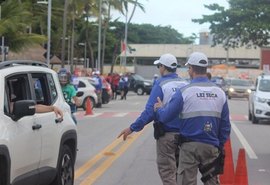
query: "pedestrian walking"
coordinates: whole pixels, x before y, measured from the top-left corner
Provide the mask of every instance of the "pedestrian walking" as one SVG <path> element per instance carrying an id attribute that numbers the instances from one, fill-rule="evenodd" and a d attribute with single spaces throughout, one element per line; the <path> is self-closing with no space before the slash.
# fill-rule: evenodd
<path id="1" fill-rule="evenodd" d="M 196 185 L 198 169 L 202 175 L 201 179 L 205 185 L 218 185 L 219 183 L 217 175 L 222 172 L 223 163 L 222 159 L 224 159 L 223 152 L 223 147 L 230 134 L 231 127 L 229 117 L 229 110 L 226 96 L 223 90 L 209 80 L 206 73 L 208 64 L 208 60 L 204 53 L 194 52 L 190 56 L 186 64 L 189 68 L 188 72 L 191 78 L 190 84 L 182 88 L 175 93 L 171 100 L 166 106 L 162 106 L 162 102 L 158 99 L 158 102 L 154 106 L 157 115 L 157 119 L 162 122 L 167 122 L 176 118 L 176 117 L 180 117 L 180 131 L 179 139 L 180 151 L 178 173 L 177 179 L 178 185 Z"/>
<path id="2" fill-rule="evenodd" d="M 171 54 L 164 54 L 157 60 L 154 63 L 158 68 L 161 76 L 154 85 L 144 110 L 134 123 L 133 123 L 127 128 L 122 131 L 118 137 L 123 136 L 124 141 L 133 131 L 138 132 L 143 129 L 145 125 L 153 121 L 154 121 L 154 136 L 156 140 L 156 148 L 158 172 L 164 185 L 176 185 L 176 175 L 177 169 L 176 158 L 177 146 L 175 138 L 178 134 L 179 130 L 179 118 L 175 117 L 176 118 L 166 122 L 157 122 L 154 111 L 154 105 L 158 96 L 165 104 L 168 102 L 177 89 L 184 86 L 188 83 L 177 76 L 176 72 L 177 66 L 177 61 L 176 57 Z"/>
<path id="3" fill-rule="evenodd" d="M 119 82 L 119 87 L 121 91 L 121 100 L 124 100 L 122 99 L 126 100 L 126 96 L 128 92 L 128 78 L 126 74 L 125 75 L 121 74 L 120 77 L 121 75 Z"/>
<path id="4" fill-rule="evenodd" d="M 97 98 L 98 96 L 98 101 L 96 106 L 97 108 L 101 108 L 102 106 L 102 80 L 100 76 L 100 71 L 94 71 L 93 74 L 93 78 L 95 82 L 94 86 L 95 86 L 96 90 Z"/>

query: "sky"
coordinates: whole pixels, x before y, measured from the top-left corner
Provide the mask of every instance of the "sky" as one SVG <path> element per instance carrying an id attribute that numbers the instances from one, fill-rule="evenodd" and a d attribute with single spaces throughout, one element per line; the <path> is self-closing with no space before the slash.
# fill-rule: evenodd
<path id="1" fill-rule="evenodd" d="M 216 3 L 226 8 L 229 6 L 227 0 L 138 0 L 145 7 L 145 12 L 137 8 L 135 13 L 130 23 L 136 23 L 138 24 L 147 23 L 151 24 L 155 26 L 170 26 L 175 29 L 180 33 L 181 33 L 186 37 L 191 36 L 193 32 L 198 35 L 202 31 L 209 31 L 209 24 L 203 24 L 201 25 L 197 23 L 193 23 L 191 20 L 193 19 L 202 18 L 202 15 L 210 15 L 215 12 L 211 11 L 204 7 L 204 4 L 208 5 L 211 4 Z M 120 16 L 120 21 L 125 22 L 125 18 L 115 12 L 112 17 L 116 17 Z M 130 10 L 131 12 L 132 8 L 131 6 Z"/>

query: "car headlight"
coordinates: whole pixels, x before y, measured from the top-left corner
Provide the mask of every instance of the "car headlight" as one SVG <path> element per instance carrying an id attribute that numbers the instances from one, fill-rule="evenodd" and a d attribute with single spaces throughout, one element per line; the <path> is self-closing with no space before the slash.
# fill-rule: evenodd
<path id="1" fill-rule="evenodd" d="M 234 88 L 229 88 L 230 93 L 231 92 L 234 92 Z"/>
<path id="2" fill-rule="evenodd" d="M 251 91 L 252 93 L 251 89 L 247 89 L 247 91 L 250 95 Z"/>
<path id="3" fill-rule="evenodd" d="M 150 86 L 151 84 L 147 82 L 144 82 L 145 87 L 146 86 Z"/>
<path id="4" fill-rule="evenodd" d="M 257 95 L 255 98 L 255 101 L 262 103 L 264 103 L 268 100 L 267 99 L 258 97 Z"/>

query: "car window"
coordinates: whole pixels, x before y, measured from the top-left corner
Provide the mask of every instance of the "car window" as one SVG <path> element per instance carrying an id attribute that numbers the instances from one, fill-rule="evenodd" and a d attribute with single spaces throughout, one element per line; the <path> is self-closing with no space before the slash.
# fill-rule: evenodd
<path id="1" fill-rule="evenodd" d="M 231 85 L 240 86 L 249 86 L 253 85 L 249 82 L 251 81 L 246 80 L 236 79 L 231 81 Z"/>
<path id="2" fill-rule="evenodd" d="M 133 76 L 135 80 L 145 81 L 144 80 L 144 78 L 142 76 L 135 74 Z"/>
<path id="3" fill-rule="evenodd" d="M 10 113 L 9 108 L 8 98 L 7 93 L 7 88 L 4 92 L 4 112 L 6 115 Z"/>
<path id="4" fill-rule="evenodd" d="M 34 99 L 38 105 L 39 104 L 50 105 L 56 100 L 57 96 L 57 92 L 53 78 L 51 74 L 41 73 L 33 73 L 32 76 L 32 83 L 34 91 L 35 96 Z"/>
<path id="5" fill-rule="evenodd" d="M 87 86 L 86 85 L 84 82 L 80 81 L 79 80 L 78 87 L 78 88 L 82 88 Z"/>
<path id="6" fill-rule="evenodd" d="M 52 74 L 47 74 L 47 76 L 49 87 L 49 92 L 51 93 L 49 93 L 51 96 L 51 101 L 52 103 L 55 102 L 58 96 L 54 80 L 53 81 L 53 77 Z"/>
<path id="7" fill-rule="evenodd" d="M 6 99 L 7 101 L 5 105 L 8 113 L 11 113 L 13 109 L 13 103 L 19 100 L 30 100 L 31 98 L 31 92 L 29 84 L 28 76 L 25 74 L 18 74 L 20 75 L 15 75 L 7 77 L 5 81 L 5 85 L 6 89 L 5 94 L 6 92 Z"/>
<path id="8" fill-rule="evenodd" d="M 270 92 L 270 80 L 265 79 L 261 79 L 259 85 L 259 90 L 265 92 Z"/>

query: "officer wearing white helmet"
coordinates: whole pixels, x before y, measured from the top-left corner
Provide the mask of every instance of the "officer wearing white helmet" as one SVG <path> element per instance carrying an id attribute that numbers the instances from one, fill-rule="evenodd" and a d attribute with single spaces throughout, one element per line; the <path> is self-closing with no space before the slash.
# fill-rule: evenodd
<path id="1" fill-rule="evenodd" d="M 201 179 L 205 185 L 218 185 L 219 183 L 217 176 L 222 170 L 224 159 L 222 152 L 223 147 L 230 134 L 231 127 L 229 117 L 229 110 L 226 96 L 223 90 L 209 80 L 206 74 L 207 72 L 208 60 L 204 53 L 194 52 L 190 56 L 186 64 L 189 69 L 188 72 L 191 78 L 190 84 L 182 88 L 176 92 L 169 103 L 165 107 L 160 100 L 154 105 L 158 120 L 162 122 L 166 122 L 176 118 L 176 117 L 180 117 L 180 132 L 179 139 L 180 151 L 177 181 L 178 185 L 197 184 L 197 175 L 198 167 L 202 175 Z"/>
<path id="2" fill-rule="evenodd" d="M 137 132 L 143 129 L 145 125 L 155 120 L 154 127 L 154 136 L 156 140 L 157 154 L 157 161 L 158 171 L 162 181 L 164 185 L 176 185 L 176 175 L 177 169 L 176 152 L 178 152 L 178 148 L 175 140 L 175 136 L 177 136 L 179 131 L 179 118 L 175 117 L 176 118 L 162 123 L 156 121 L 154 110 L 154 105 L 157 100 L 159 96 L 165 105 L 168 102 L 177 89 L 184 86 L 188 83 L 180 78 L 178 76 L 176 72 L 177 66 L 177 61 L 176 57 L 169 53 L 163 55 L 157 60 L 154 63 L 159 70 L 161 77 L 157 79 L 157 80 L 151 91 L 150 96 L 144 110 L 134 123 L 120 133 L 119 137 L 123 135 L 124 141 L 133 131 Z"/>

